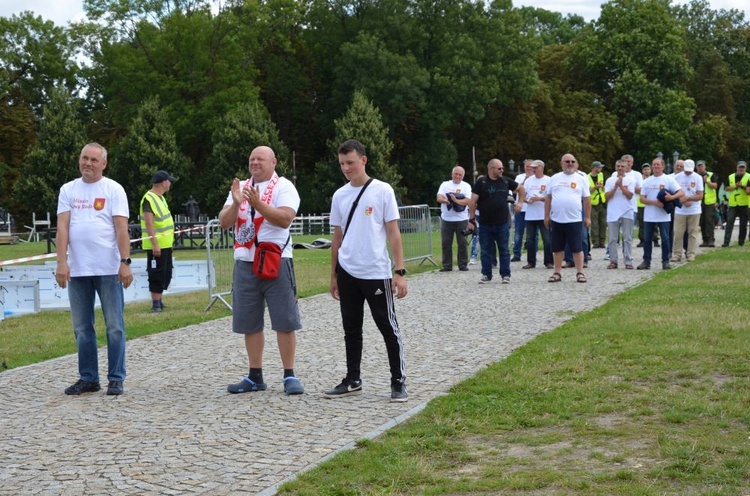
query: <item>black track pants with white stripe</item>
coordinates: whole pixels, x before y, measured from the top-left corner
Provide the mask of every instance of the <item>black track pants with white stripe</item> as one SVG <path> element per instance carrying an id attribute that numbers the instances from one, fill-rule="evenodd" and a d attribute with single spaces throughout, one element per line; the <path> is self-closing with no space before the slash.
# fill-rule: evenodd
<path id="1" fill-rule="evenodd" d="M 364 302 L 367 301 L 374 320 L 383 337 L 387 351 L 392 383 L 405 384 L 405 355 L 402 337 L 395 314 L 394 299 L 391 285 L 392 279 L 376 280 L 357 279 L 338 266 L 337 277 L 343 326 L 345 334 L 345 342 L 347 361 L 347 378 L 352 379 L 361 379 L 360 372 L 363 344 L 363 332 Z"/>

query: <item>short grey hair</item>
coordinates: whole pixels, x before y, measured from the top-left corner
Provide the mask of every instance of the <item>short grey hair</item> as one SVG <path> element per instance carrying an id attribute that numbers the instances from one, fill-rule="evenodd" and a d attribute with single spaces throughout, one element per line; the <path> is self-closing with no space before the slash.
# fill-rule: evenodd
<path id="1" fill-rule="evenodd" d="M 102 153 L 102 156 L 103 160 L 107 161 L 107 152 L 106 148 L 98 143 L 94 142 L 93 142 L 86 144 L 81 150 L 81 155 L 83 154 L 83 150 L 88 147 L 98 148 Z"/>

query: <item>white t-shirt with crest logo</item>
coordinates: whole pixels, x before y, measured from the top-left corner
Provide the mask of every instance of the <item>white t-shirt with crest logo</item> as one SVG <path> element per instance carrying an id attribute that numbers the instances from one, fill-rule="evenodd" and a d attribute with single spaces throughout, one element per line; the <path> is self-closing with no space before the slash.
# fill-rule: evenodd
<path id="1" fill-rule="evenodd" d="M 68 255 L 68 262 L 71 277 L 118 275 L 121 257 L 117 243 L 114 221 L 114 216 L 129 218 L 129 209 L 126 193 L 120 184 L 106 177 L 93 183 L 86 183 L 80 177 L 61 186 L 58 201 L 57 214 L 70 212 Z"/>
<path id="2" fill-rule="evenodd" d="M 354 187 L 349 183 L 337 190 L 333 196 L 330 219 L 331 226 L 340 226 L 346 233 L 338 253 L 338 262 L 344 270 L 355 278 L 373 280 L 392 279 L 391 264 L 387 248 L 386 223 L 400 218 L 398 207 L 393 188 L 388 184 L 374 178 L 361 197 L 347 230 L 346 225 L 353 203 L 362 187 Z"/>

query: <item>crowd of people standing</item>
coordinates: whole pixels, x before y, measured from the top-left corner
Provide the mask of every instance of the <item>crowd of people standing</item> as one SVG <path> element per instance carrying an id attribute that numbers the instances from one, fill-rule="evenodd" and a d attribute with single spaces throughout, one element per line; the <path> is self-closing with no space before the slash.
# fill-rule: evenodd
<path id="1" fill-rule="evenodd" d="M 523 172 L 512 178 L 505 176 L 503 162 L 493 157 L 487 165 L 487 176 L 480 176 L 473 186 L 464 181 L 464 169 L 458 166 L 453 171 L 453 179 L 442 183 L 436 199 L 441 205 L 441 228 L 443 249 L 442 272 L 451 272 L 453 239 L 457 241 L 459 270 L 465 270 L 478 257 L 474 247 L 469 260 L 467 246 L 475 246 L 478 237 L 482 264 L 480 284 L 492 282 L 493 268 L 499 265 L 499 275 L 502 283 L 511 283 L 511 262 L 521 262 L 522 248 L 526 249 L 527 260 L 522 269 L 536 269 L 540 237 L 542 243 L 544 268 L 555 270 L 547 280 L 552 283 L 562 281 L 562 268 L 576 268 L 576 282 L 587 282 L 584 271 L 591 259 L 591 249 L 606 248 L 604 259 L 609 261 L 608 269 L 630 269 L 647 270 L 651 268 L 653 248 L 660 248 L 661 269 L 668 270 L 676 263 L 693 261 L 701 248 L 716 248 L 715 230 L 720 226 L 724 229 L 723 247 L 729 246 L 735 223 L 739 220 L 738 246 L 743 246 L 748 237 L 748 199 L 750 195 L 750 179 L 745 161 L 739 161 L 724 186 L 726 198 L 722 199 L 720 178 L 714 171 L 709 171 L 704 160 L 676 160 L 673 173 L 667 173 L 665 162 L 660 156 L 642 165 L 640 171 L 633 169 L 634 157 L 628 153 L 617 160 L 609 176 L 602 161 L 592 161 L 588 173 L 581 171 L 574 155 L 566 154 L 560 159 L 559 172 L 548 177 L 542 160 L 525 160 Z M 641 262 L 636 265 L 634 247 L 643 249 Z M 510 246 L 511 222 L 514 226 L 513 242 Z M 637 229 L 637 244 L 633 246 Z"/>

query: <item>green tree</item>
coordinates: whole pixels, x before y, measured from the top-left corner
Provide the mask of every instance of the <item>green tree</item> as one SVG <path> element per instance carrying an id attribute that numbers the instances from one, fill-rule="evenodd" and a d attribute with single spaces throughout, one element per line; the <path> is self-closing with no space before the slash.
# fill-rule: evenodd
<path id="1" fill-rule="evenodd" d="M 686 32 L 688 58 L 694 71 L 688 86 L 688 93 L 697 102 L 696 122 L 690 138 L 697 158 L 705 159 L 724 177 L 734 171 L 734 165 L 739 158 L 743 158 L 750 154 L 750 57 L 750 26 L 744 19 L 744 15 L 736 10 L 712 10 L 705 0 L 694 0 L 688 4 L 676 6 L 676 15 Z"/>
<path id="2" fill-rule="evenodd" d="M 7 101 L 10 96 L 26 103 L 40 116 L 42 108 L 52 97 L 53 88 L 63 86 L 73 93 L 78 84 L 76 77 L 78 68 L 74 59 L 77 51 L 65 28 L 55 26 L 52 21 L 45 21 L 31 12 L 25 11 L 18 15 L 13 15 L 9 18 L 0 17 L 0 84 L 0 102 Z M 11 89 L 17 90 L 11 93 Z"/>
<path id="3" fill-rule="evenodd" d="M 212 170 L 211 174 L 200 181 L 205 188 L 200 190 L 202 198 L 207 198 L 203 209 L 211 215 L 217 215 L 223 206 L 234 178 L 244 179 L 248 178 L 248 162 L 251 151 L 258 146 L 270 146 L 277 156 L 277 166 L 276 170 L 279 175 L 285 175 L 289 168 L 287 164 L 289 153 L 267 111 L 261 103 L 257 101 L 252 103 L 245 103 L 230 111 L 221 119 L 221 123 L 214 132 L 212 137 L 213 151 L 209 160 Z"/>
<path id="4" fill-rule="evenodd" d="M 579 79 L 578 86 L 602 97 L 607 109 L 618 117 L 626 150 L 636 157 L 651 156 L 659 150 L 686 149 L 696 105 L 684 90 L 692 72 L 686 54 L 685 32 L 675 18 L 669 0 L 611 0 L 603 5 L 600 19 L 582 31 L 580 41 L 575 44 L 569 60 L 572 71 L 580 71 L 583 77 Z"/>
<path id="5" fill-rule="evenodd" d="M 73 93 L 77 87 L 78 66 L 74 60 L 77 50 L 67 30 L 28 11 L 6 18 L 0 16 L 0 162 L 4 162 L 0 180 L 4 185 L 0 194 L 0 204 L 6 207 L 10 206 L 15 213 L 24 208 L 20 205 L 10 205 L 12 192 L 27 154 L 35 143 L 38 123 L 45 105 L 49 102 L 56 87 L 61 86 Z"/>
<path id="6" fill-rule="evenodd" d="M 7 101 L 0 100 L 0 161 L 3 165 L 0 169 L 0 205 L 15 211 L 15 206 L 11 204 L 13 186 L 20 174 L 23 162 L 29 150 L 35 142 L 36 138 L 35 119 L 30 106 L 21 100 L 10 97 Z"/>
<path id="7" fill-rule="evenodd" d="M 314 188 L 319 192 L 314 205 L 321 211 L 328 211 L 334 191 L 346 182 L 339 168 L 338 161 L 333 159 L 338 157 L 337 151 L 340 144 L 349 139 L 358 139 L 365 147 L 368 160 L 367 165 L 368 175 L 392 185 L 398 198 L 407 192 L 401 184 L 401 176 L 397 166 L 390 161 L 393 145 L 388 136 L 388 129 L 384 126 L 379 110 L 364 95 L 361 91 L 355 91 L 352 102 L 345 114 L 334 122 L 336 131 L 335 137 L 328 142 L 331 160 L 319 162 L 316 166 L 316 172 L 314 182 Z"/>
<path id="8" fill-rule="evenodd" d="M 135 219 L 138 215 L 142 194 L 150 188 L 152 175 L 159 170 L 165 170 L 182 181 L 174 187 L 172 193 L 177 203 L 188 198 L 190 186 L 195 179 L 190 174 L 192 168 L 190 162 L 178 149 L 174 130 L 165 111 L 160 107 L 158 98 L 152 97 L 147 99 L 138 107 L 138 113 L 128 128 L 128 133 L 118 145 L 109 166 L 111 177 L 122 185 L 128 195 L 131 217 Z"/>
<path id="9" fill-rule="evenodd" d="M 78 104 L 63 87 L 51 91 L 49 103 L 44 107 L 39 129 L 37 142 L 26 157 L 21 170 L 21 174 L 14 186 L 14 200 L 22 208 L 16 215 L 21 221 L 30 221 L 32 211 L 42 214 L 48 212 L 56 216 L 59 188 L 65 183 L 80 176 L 77 165 L 80 152 L 87 141 L 83 124 L 78 117 L 77 110 Z"/>
<path id="10" fill-rule="evenodd" d="M 253 58 L 258 52 L 259 40 L 263 35 L 259 29 L 258 4 L 253 2 L 230 2 L 214 14 L 209 1 L 151 1 L 87 0 L 84 5 L 92 19 L 111 23 L 112 28 L 91 55 L 94 68 L 89 72 L 95 121 L 104 129 L 124 130 L 135 115 L 138 103 L 146 96 L 157 96 L 176 133 L 178 146 L 193 162 L 195 176 L 210 174 L 207 160 L 211 152 L 211 136 L 221 116 L 241 102 L 257 100 L 259 92 L 256 82 L 258 72 Z"/>

